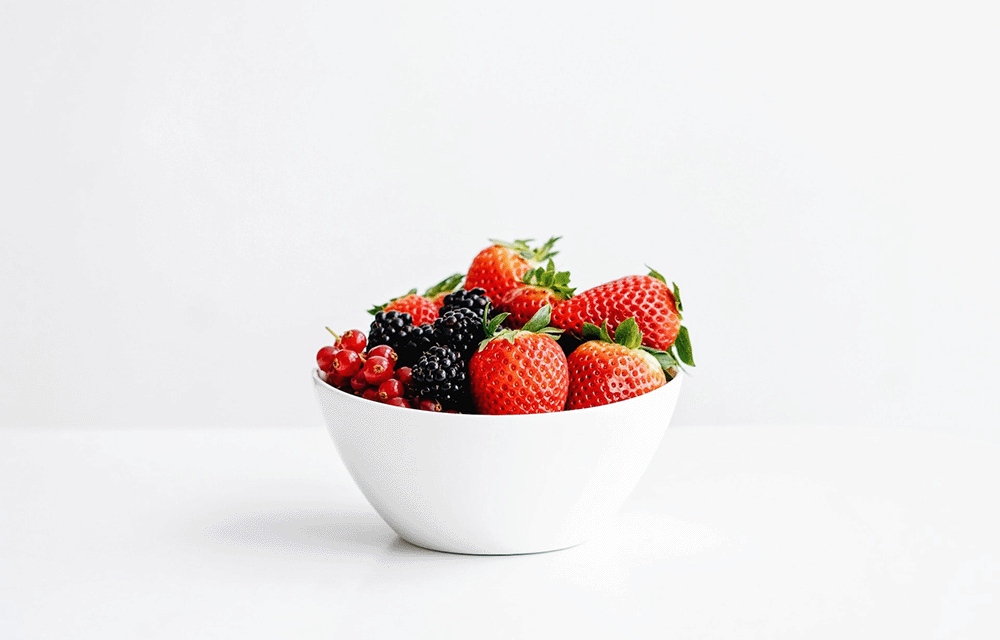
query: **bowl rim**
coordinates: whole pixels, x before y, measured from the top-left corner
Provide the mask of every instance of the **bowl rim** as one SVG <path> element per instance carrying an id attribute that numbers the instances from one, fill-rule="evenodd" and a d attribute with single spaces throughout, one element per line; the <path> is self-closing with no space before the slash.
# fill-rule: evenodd
<path id="1" fill-rule="evenodd" d="M 440 412 L 426 412 L 446 420 L 463 420 L 476 419 L 485 420 L 518 418 L 522 419 L 543 420 L 547 417 L 569 413 L 576 414 L 589 414 L 594 412 L 620 410 L 620 406 L 627 403 L 632 403 L 665 393 L 669 386 L 683 375 L 687 375 L 683 369 L 673 368 L 673 376 L 666 384 L 645 394 L 617 402 L 588 408 L 529 414 L 460 414 Z M 345 397 L 348 402 L 364 403 L 364 407 L 371 407 L 373 401 L 364 399 L 336 388 L 320 378 L 318 368 L 312 367 L 312 377 L 314 385 L 330 393 L 335 393 Z M 373 403 L 386 410 L 411 412 L 415 409 L 395 406 L 378 402 Z"/>

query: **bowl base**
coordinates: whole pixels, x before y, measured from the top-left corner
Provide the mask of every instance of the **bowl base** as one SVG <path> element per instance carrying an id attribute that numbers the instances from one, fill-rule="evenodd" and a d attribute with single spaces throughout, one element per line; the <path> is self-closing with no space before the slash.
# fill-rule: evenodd
<path id="1" fill-rule="evenodd" d="M 463 550 L 452 548 L 442 548 L 427 544 L 423 544 L 412 541 L 399 534 L 400 539 L 407 543 L 419 548 L 432 551 L 457 555 L 486 556 L 499 556 L 530 555 L 555 552 L 572 548 L 584 543 L 587 540 L 581 540 L 568 545 L 562 545 L 552 548 L 534 550 L 494 552 Z"/>

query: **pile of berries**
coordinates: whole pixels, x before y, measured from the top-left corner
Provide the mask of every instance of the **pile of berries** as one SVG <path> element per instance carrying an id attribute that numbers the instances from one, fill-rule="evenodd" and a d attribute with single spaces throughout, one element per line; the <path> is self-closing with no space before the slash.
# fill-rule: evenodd
<path id="1" fill-rule="evenodd" d="M 441 403 L 430 399 L 422 399 L 415 394 L 412 369 L 406 366 L 396 367 L 398 356 L 392 348 L 386 345 L 375 345 L 366 350 L 367 340 L 365 334 L 357 330 L 349 330 L 339 336 L 331 331 L 336 339 L 334 345 L 321 348 L 317 354 L 317 365 L 324 380 L 330 385 L 348 393 L 352 393 L 366 399 L 404 408 L 416 408 L 429 411 L 443 411 Z"/>
<path id="2" fill-rule="evenodd" d="M 321 377 L 331 386 L 366 399 L 405 408 L 457 413 L 524 414 L 587 408 L 633 398 L 665 385 L 685 365 L 694 366 L 688 330 L 681 323 L 683 308 L 678 287 L 653 269 L 646 275 L 623 276 L 577 294 L 569 285 L 569 272 L 556 271 L 552 258 L 555 237 L 537 249 L 530 249 L 527 239 L 509 243 L 496 241 L 477 255 L 466 274 L 455 274 L 418 296 L 417 289 L 369 310 L 374 316 L 367 336 L 359 330 L 346 331 L 316 354 Z"/>

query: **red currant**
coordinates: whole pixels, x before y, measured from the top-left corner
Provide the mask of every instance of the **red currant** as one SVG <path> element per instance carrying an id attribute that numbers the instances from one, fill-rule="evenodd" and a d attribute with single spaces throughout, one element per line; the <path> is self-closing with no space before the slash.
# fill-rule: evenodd
<path id="1" fill-rule="evenodd" d="M 362 392 L 362 397 L 367 400 L 379 401 L 379 397 L 377 389 L 374 387 L 369 387 Z"/>
<path id="2" fill-rule="evenodd" d="M 393 362 L 393 367 L 398 359 L 398 356 L 392 348 L 387 345 L 379 345 L 372 348 L 368 353 L 368 357 L 376 356 L 385 358 Z"/>
<path id="3" fill-rule="evenodd" d="M 384 402 L 392 398 L 402 397 L 404 388 L 402 382 L 393 378 L 390 378 L 382 383 L 379 387 L 379 398 Z"/>
<path id="4" fill-rule="evenodd" d="M 412 408 L 409 401 L 401 397 L 394 397 L 388 399 L 383 403 L 395 406 L 405 408 Z"/>
<path id="5" fill-rule="evenodd" d="M 341 349 L 335 352 L 331 369 L 341 376 L 350 377 L 361 370 L 363 362 L 360 356 L 357 352 L 347 349 Z"/>
<path id="6" fill-rule="evenodd" d="M 316 358 L 318 367 L 321 371 L 328 372 L 331 370 L 334 355 L 336 351 L 335 347 L 329 346 L 325 346 L 318 351 Z"/>
<path id="7" fill-rule="evenodd" d="M 340 338 L 340 343 L 341 347 L 359 353 L 363 353 L 367 344 L 367 339 L 364 333 L 358 330 L 349 330 L 344 332 Z"/>
<path id="8" fill-rule="evenodd" d="M 350 380 L 350 387 L 356 392 L 361 392 L 367 388 L 368 384 L 363 372 L 360 370 L 352 376 Z"/>
<path id="9" fill-rule="evenodd" d="M 339 388 L 343 388 L 345 384 L 349 382 L 349 379 L 339 375 L 335 372 L 327 373 L 327 383 L 334 387 Z"/>
<path id="10" fill-rule="evenodd" d="M 400 367 L 394 371 L 394 378 L 398 380 L 406 387 L 410 387 L 412 383 L 412 372 L 410 367 Z"/>
<path id="11" fill-rule="evenodd" d="M 421 400 L 419 403 L 418 408 L 425 411 L 442 412 L 442 406 L 439 402 L 432 400 Z"/>
<path id="12" fill-rule="evenodd" d="M 378 356 L 369 356 L 362 369 L 368 383 L 372 385 L 378 385 L 392 377 L 393 373 L 392 363 L 384 357 Z"/>

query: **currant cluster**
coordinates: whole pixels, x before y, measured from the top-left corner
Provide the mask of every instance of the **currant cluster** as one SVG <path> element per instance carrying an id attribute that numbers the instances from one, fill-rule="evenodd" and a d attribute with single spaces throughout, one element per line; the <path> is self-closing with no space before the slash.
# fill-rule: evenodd
<path id="1" fill-rule="evenodd" d="M 412 370 L 409 366 L 396 366 L 399 359 L 395 349 L 385 344 L 369 346 L 365 334 L 357 330 L 350 330 L 337 337 L 334 345 L 321 348 L 317 354 L 317 365 L 324 380 L 333 387 L 366 399 L 405 408 L 414 408 L 430 411 L 441 411 L 445 408 L 437 399 L 420 397 L 416 394 Z"/>

